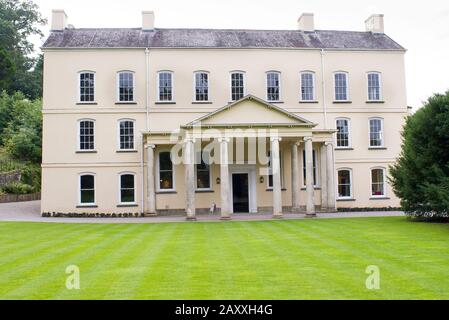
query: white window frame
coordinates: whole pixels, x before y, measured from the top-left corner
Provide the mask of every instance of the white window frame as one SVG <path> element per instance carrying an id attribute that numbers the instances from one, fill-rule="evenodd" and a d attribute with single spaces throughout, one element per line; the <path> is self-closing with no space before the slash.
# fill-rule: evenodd
<path id="1" fill-rule="evenodd" d="M 97 197 L 96 190 L 96 174 L 92 172 L 82 172 L 78 173 L 78 202 L 77 206 L 79 207 L 88 206 L 95 206 L 96 204 Z M 94 177 L 94 202 L 86 203 L 82 203 L 81 200 L 81 177 L 84 176 L 88 176 L 86 175 L 90 175 Z"/>
<path id="2" fill-rule="evenodd" d="M 266 101 L 275 103 L 277 102 L 281 102 L 282 100 L 282 81 L 281 72 L 279 71 L 274 70 L 270 70 L 265 73 L 265 85 L 266 97 Z M 268 97 L 268 75 L 271 74 L 276 74 L 278 75 L 279 87 L 279 99 L 275 100 L 269 100 Z"/>
<path id="3" fill-rule="evenodd" d="M 175 85 L 174 72 L 169 70 L 161 70 L 157 72 L 157 76 L 156 93 L 156 99 L 157 103 L 171 103 L 175 102 Z M 160 100 L 160 74 L 162 74 L 163 73 L 167 73 L 171 74 L 171 81 L 172 85 L 171 100 Z"/>
<path id="4" fill-rule="evenodd" d="M 137 192 L 136 186 L 137 188 L 136 177 L 136 173 L 134 172 L 130 172 L 126 171 L 124 172 L 120 172 L 118 175 L 118 204 L 121 205 L 136 205 L 137 203 Z M 122 202 L 121 195 L 121 188 L 122 190 L 121 181 L 121 177 L 124 175 L 132 175 L 133 177 L 134 184 L 133 188 L 134 192 L 134 201 L 132 202 Z"/>
<path id="5" fill-rule="evenodd" d="M 212 180 L 213 182 L 212 174 L 213 170 L 212 169 L 212 163 L 209 163 L 209 188 L 198 188 L 197 185 L 197 162 L 195 162 L 195 190 L 200 191 L 209 191 L 213 190 Z M 200 161 L 202 160 L 197 158 L 198 153 L 196 153 L 195 160 Z M 200 153 L 202 157 L 204 150 L 205 149 L 202 149 Z M 211 162 L 211 158 L 210 153 L 209 151 L 209 162 Z"/>
<path id="6" fill-rule="evenodd" d="M 387 197 L 386 192 L 386 171 L 384 167 L 373 167 L 371 168 L 370 169 L 370 197 L 373 198 L 385 198 Z M 373 181 L 373 170 L 382 170 L 383 180 L 382 179 L 383 191 L 382 189 L 383 193 L 382 195 L 373 195 L 372 189 Z"/>
<path id="7" fill-rule="evenodd" d="M 198 70 L 193 72 L 193 88 L 192 97 L 193 95 L 192 101 L 193 101 L 197 103 L 206 103 L 211 101 L 210 82 L 210 72 L 208 71 L 202 70 Z M 208 83 L 207 87 L 208 91 L 208 99 L 206 100 L 197 100 L 196 97 L 196 75 L 198 74 L 207 74 Z"/>
<path id="8" fill-rule="evenodd" d="M 272 165 L 271 156 L 271 150 L 268 150 L 268 157 L 269 161 L 267 164 L 266 186 L 266 189 L 269 190 L 273 190 L 273 186 L 270 186 L 269 183 L 269 176 L 273 174 L 269 173 L 271 172 L 271 163 Z M 284 163 L 284 157 L 283 150 L 279 150 L 280 169 L 281 185 L 281 189 L 285 188 L 284 185 L 284 166 L 283 161 Z"/>
<path id="9" fill-rule="evenodd" d="M 122 104 L 131 103 L 135 103 L 136 99 L 136 91 L 135 76 L 135 72 L 130 70 L 120 70 L 122 71 L 118 71 L 116 75 L 116 103 Z M 132 75 L 132 81 L 133 87 L 132 85 L 133 93 L 133 100 L 127 101 L 121 101 L 120 98 L 120 75 L 125 73 L 128 73 Z"/>
<path id="10" fill-rule="evenodd" d="M 82 70 L 77 72 L 77 95 L 76 93 L 77 100 L 77 104 L 96 104 L 96 72 L 91 70 Z M 85 74 L 83 73 L 92 73 L 94 76 L 94 100 L 92 101 L 81 101 L 81 90 L 80 92 L 81 86 L 80 87 L 81 78 L 81 74 Z"/>
<path id="11" fill-rule="evenodd" d="M 337 71 L 333 72 L 333 92 L 334 102 L 349 102 L 350 100 L 350 94 L 349 85 L 350 87 L 349 78 L 349 73 L 345 71 Z M 335 76 L 338 74 L 344 74 L 346 78 L 346 99 L 344 100 L 337 100 L 336 89 L 336 85 Z"/>
<path id="12" fill-rule="evenodd" d="M 339 117 L 335 119 L 335 124 L 337 129 L 337 121 L 340 120 L 346 120 L 348 124 L 348 146 L 338 146 L 338 141 L 337 136 L 338 132 L 336 132 L 335 137 L 335 149 L 351 149 L 352 147 L 352 143 L 351 124 L 351 119 L 346 117 Z"/>
<path id="13" fill-rule="evenodd" d="M 383 101 L 383 92 L 382 77 L 382 73 L 377 71 L 369 71 L 371 72 L 367 72 L 366 78 L 367 90 L 367 101 L 371 102 L 382 101 Z M 370 99 L 369 94 L 369 75 L 371 75 L 372 74 L 377 74 L 379 78 L 379 99 Z"/>
<path id="14" fill-rule="evenodd" d="M 137 150 L 136 145 L 136 120 L 134 119 L 127 118 L 117 119 L 117 150 L 120 151 L 135 151 Z M 129 149 L 123 149 L 121 148 L 120 133 L 120 126 L 121 122 L 125 122 L 123 121 L 128 121 L 133 123 L 133 147 L 135 148 Z"/>
<path id="15" fill-rule="evenodd" d="M 176 180 L 175 171 L 176 167 L 172 160 L 172 188 L 170 189 L 161 189 L 160 186 L 160 154 L 166 152 L 167 152 L 171 154 L 171 150 L 165 148 L 157 151 L 156 164 L 156 191 L 159 193 L 171 193 L 176 191 Z"/>
<path id="16" fill-rule="evenodd" d="M 384 123 L 384 119 L 380 117 L 370 117 L 368 120 L 368 145 L 370 149 L 383 148 L 385 148 L 385 141 L 384 130 L 385 132 Z M 371 120 L 380 120 L 381 126 L 381 145 L 377 146 L 371 146 Z"/>
<path id="17" fill-rule="evenodd" d="M 354 185 L 353 176 L 353 172 L 351 168 L 344 167 L 342 168 L 337 169 L 337 185 L 336 183 L 337 189 L 337 199 L 343 200 L 354 199 L 353 190 L 354 190 L 353 185 Z M 339 196 L 338 187 L 339 187 L 338 174 L 341 171 L 349 171 L 350 183 L 350 196 L 346 196 L 342 197 Z"/>
<path id="18" fill-rule="evenodd" d="M 96 120 L 94 119 L 88 118 L 84 118 L 82 119 L 78 119 L 77 122 L 77 142 L 76 151 L 80 153 L 85 152 L 87 153 L 96 151 L 96 137 L 95 139 L 96 133 Z M 94 145 L 93 149 L 81 149 L 80 146 L 80 123 L 85 121 L 90 121 L 94 123 L 94 131 L 93 135 L 94 139 Z"/>
<path id="19" fill-rule="evenodd" d="M 315 166 L 314 170 L 315 178 L 314 188 L 315 188 L 319 187 L 319 183 L 320 181 L 318 173 L 318 165 L 320 160 L 318 155 L 319 153 L 317 149 L 313 148 L 312 155 L 313 156 L 314 154 L 315 162 Z M 306 164 L 305 153 L 305 149 L 302 149 L 301 156 L 301 161 L 302 169 L 301 173 L 302 181 L 302 188 L 306 188 L 305 179 L 307 173 L 306 172 Z"/>
<path id="20" fill-rule="evenodd" d="M 243 75 L 243 97 L 247 96 L 246 95 L 246 72 L 244 71 L 238 70 L 234 70 L 229 72 L 229 101 L 232 102 L 239 101 L 237 100 L 233 100 L 232 97 L 232 74 L 238 73 Z"/>
<path id="21" fill-rule="evenodd" d="M 301 71 L 299 75 L 300 88 L 299 93 L 299 101 L 304 102 L 313 102 L 317 101 L 316 98 L 316 81 L 315 72 L 307 70 L 303 70 L 305 71 Z M 308 74 L 312 75 L 312 79 L 313 87 L 312 94 L 313 96 L 311 100 L 304 100 L 302 96 L 302 75 L 304 74 Z"/>

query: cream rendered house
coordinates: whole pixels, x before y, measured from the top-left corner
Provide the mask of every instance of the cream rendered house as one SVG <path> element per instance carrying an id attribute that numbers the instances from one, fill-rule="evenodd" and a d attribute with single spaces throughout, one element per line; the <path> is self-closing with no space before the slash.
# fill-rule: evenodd
<path id="1" fill-rule="evenodd" d="M 318 211 L 334 211 L 338 208 L 398 207 L 399 202 L 387 180 L 388 170 L 400 151 L 400 132 L 407 112 L 404 63 L 405 49 L 384 34 L 383 15 L 373 15 L 367 19 L 365 32 L 315 30 L 312 13 L 300 15 L 297 30 L 160 29 L 154 27 L 154 13 L 147 11 L 142 13 L 142 27 L 129 29 L 79 29 L 67 24 L 67 16 L 63 10 L 53 10 L 52 32 L 44 45 L 44 109 L 42 183 L 42 213 L 105 213 L 186 214 L 188 219 L 195 219 L 195 214 L 212 211 L 226 219 L 238 212 L 271 212 L 275 218 L 289 212 L 304 212 L 312 216 Z"/>

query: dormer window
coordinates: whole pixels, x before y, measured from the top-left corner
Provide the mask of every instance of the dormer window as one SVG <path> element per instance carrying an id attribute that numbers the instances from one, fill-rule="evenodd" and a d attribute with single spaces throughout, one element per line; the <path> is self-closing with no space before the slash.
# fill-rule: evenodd
<path id="1" fill-rule="evenodd" d="M 95 82 L 95 73 L 93 72 L 86 71 L 84 72 L 80 72 L 79 75 L 79 101 L 80 103 L 84 103 L 95 102 L 95 88 L 94 90 Z"/>
<path id="2" fill-rule="evenodd" d="M 123 71 L 118 73 L 118 91 L 117 93 L 119 102 L 134 102 L 134 73 L 129 71 Z"/>

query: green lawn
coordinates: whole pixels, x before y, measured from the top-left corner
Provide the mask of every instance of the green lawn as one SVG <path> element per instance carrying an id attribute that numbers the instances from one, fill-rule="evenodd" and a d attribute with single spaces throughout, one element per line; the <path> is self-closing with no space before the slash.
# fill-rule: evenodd
<path id="1" fill-rule="evenodd" d="M 0 299 L 440 299 L 449 299 L 449 225 L 411 222 L 401 217 L 382 218 L 323 219 L 286 221 L 137 224 L 73 224 L 51 223 L 0 223 Z M 72 264 L 80 266 L 81 290 L 66 290 L 66 267 Z M 368 290 L 365 286 L 367 265 L 377 265 L 380 269 L 380 290 Z"/>

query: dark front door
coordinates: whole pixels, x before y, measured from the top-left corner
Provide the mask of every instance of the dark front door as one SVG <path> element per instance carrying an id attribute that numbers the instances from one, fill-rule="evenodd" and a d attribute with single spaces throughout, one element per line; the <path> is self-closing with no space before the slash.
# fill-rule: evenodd
<path id="1" fill-rule="evenodd" d="M 244 173 L 233 173 L 232 176 L 233 198 L 233 209 L 234 213 L 242 212 L 249 213 L 249 202 L 248 179 L 248 174 Z"/>

